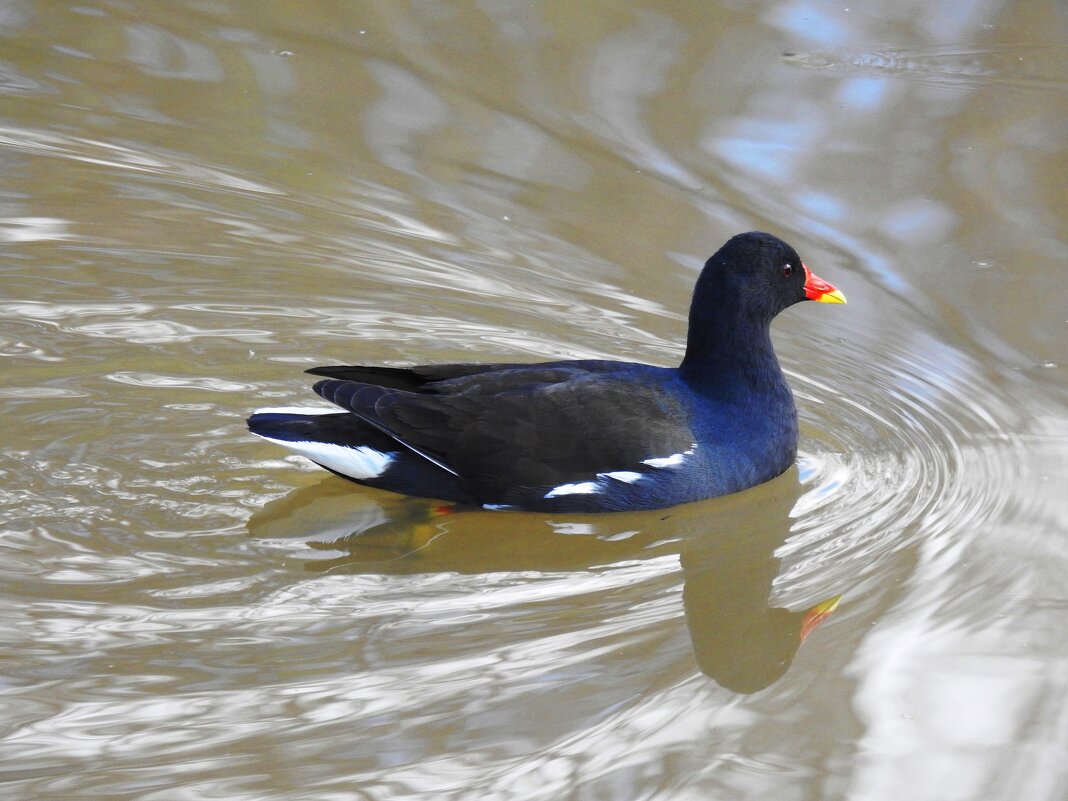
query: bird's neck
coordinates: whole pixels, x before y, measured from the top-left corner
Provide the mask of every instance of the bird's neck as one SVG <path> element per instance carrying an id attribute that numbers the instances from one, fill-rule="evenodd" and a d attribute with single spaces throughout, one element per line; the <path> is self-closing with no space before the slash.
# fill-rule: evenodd
<path id="1" fill-rule="evenodd" d="M 777 395 L 788 389 L 773 349 L 770 333 L 770 323 L 743 318 L 739 319 L 707 318 L 693 319 L 692 314 L 686 352 L 679 369 L 680 374 L 692 387 L 719 395 L 724 393 L 765 394 Z"/>

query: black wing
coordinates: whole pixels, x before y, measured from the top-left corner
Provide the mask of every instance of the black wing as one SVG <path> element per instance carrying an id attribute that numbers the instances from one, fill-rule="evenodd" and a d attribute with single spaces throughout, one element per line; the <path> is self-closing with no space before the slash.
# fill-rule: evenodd
<path id="1" fill-rule="evenodd" d="M 317 382 L 315 389 L 322 397 L 348 409 L 408 447 L 465 479 L 480 497 L 499 498 L 517 487 L 554 487 L 564 483 L 594 479 L 598 472 L 617 470 L 645 472 L 651 469 L 642 461 L 683 452 L 694 444 L 687 410 L 676 396 L 662 390 L 666 372 L 651 367 L 637 375 L 592 371 L 574 362 L 536 365 L 465 374 L 442 381 L 430 394 L 336 379 Z"/>
<path id="2" fill-rule="evenodd" d="M 507 365 L 487 364 L 447 364 L 400 368 L 354 365 L 322 366 L 309 369 L 306 373 L 346 381 L 350 381 L 413 392 L 427 391 L 425 386 L 444 380 L 499 369 Z"/>
<path id="3" fill-rule="evenodd" d="M 304 371 L 309 374 L 346 381 L 351 381 L 411 392 L 440 392 L 439 383 L 488 373 L 511 374 L 515 371 L 526 371 L 527 381 L 534 380 L 535 371 L 563 369 L 587 372 L 606 372 L 618 369 L 619 362 L 595 360 L 576 360 L 532 364 L 512 363 L 468 363 L 424 365 L 406 368 L 354 365 L 318 366 Z"/>

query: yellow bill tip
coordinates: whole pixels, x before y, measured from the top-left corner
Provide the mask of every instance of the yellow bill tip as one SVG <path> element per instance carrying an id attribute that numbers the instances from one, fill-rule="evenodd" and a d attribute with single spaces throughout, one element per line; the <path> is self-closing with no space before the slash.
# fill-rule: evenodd
<path id="1" fill-rule="evenodd" d="M 848 303 L 845 296 L 840 290 L 835 289 L 835 290 L 822 294 L 812 299 L 818 302 L 844 304 Z"/>

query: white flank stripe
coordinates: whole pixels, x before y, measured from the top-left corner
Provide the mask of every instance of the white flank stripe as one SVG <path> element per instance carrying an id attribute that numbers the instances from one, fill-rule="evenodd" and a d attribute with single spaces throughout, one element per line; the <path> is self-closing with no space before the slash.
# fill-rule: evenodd
<path id="1" fill-rule="evenodd" d="M 310 459 L 317 464 L 329 468 L 354 479 L 368 479 L 381 475 L 395 459 L 395 453 L 383 453 L 367 446 L 349 447 L 335 444 L 309 441 L 290 441 L 260 435 L 264 439 L 290 449 Z"/>
<path id="2" fill-rule="evenodd" d="M 254 414 L 267 414 L 271 413 L 280 414 L 296 414 L 313 415 L 334 414 L 343 412 L 344 410 L 334 407 L 305 407 L 296 406 L 292 407 L 268 407 L 255 410 Z"/>
<path id="3" fill-rule="evenodd" d="M 662 468 L 676 466 L 682 463 L 686 457 L 686 453 L 677 453 L 670 456 L 646 459 L 642 463 L 655 468 Z"/>
<path id="4" fill-rule="evenodd" d="M 627 483 L 634 483 L 642 477 L 641 473 L 630 471 L 616 471 L 612 472 L 597 473 L 599 478 L 608 478 Z"/>
<path id="5" fill-rule="evenodd" d="M 601 489 L 597 482 L 591 481 L 566 484 L 555 487 L 543 496 L 545 498 L 550 498 L 573 494 L 593 494 L 599 492 Z"/>
<path id="6" fill-rule="evenodd" d="M 482 507 L 484 509 L 493 511 L 506 510 L 510 510 L 515 508 L 514 506 L 506 504 L 483 504 Z"/>

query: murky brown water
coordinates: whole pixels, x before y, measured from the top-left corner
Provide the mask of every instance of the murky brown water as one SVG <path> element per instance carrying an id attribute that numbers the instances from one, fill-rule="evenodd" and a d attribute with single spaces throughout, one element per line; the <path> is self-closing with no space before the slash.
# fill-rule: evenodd
<path id="1" fill-rule="evenodd" d="M 13 799 L 668 799 L 1061 800 L 1068 796 L 1068 289 L 1068 20 L 1058 2 L 825 4 L 259 3 L 23 0 L 0 5 L 0 350 L 3 354 L 2 514 L 0 796 Z M 800 469 L 737 497 L 642 515 L 428 514 L 428 504 L 357 488 L 247 435 L 242 421 L 251 408 L 312 400 L 302 368 L 321 363 L 608 357 L 668 364 L 680 358 L 687 299 L 699 265 L 730 234 L 758 227 L 782 235 L 851 299 L 847 307 L 793 309 L 776 322 L 777 347 L 799 397 L 803 425 Z M 801 612 L 841 594 L 839 609 L 796 650 Z"/>

